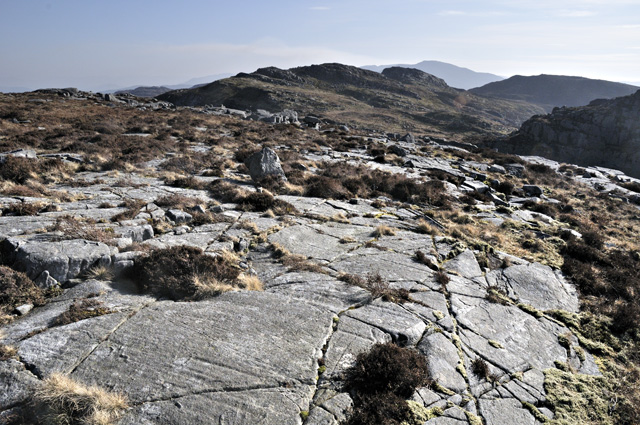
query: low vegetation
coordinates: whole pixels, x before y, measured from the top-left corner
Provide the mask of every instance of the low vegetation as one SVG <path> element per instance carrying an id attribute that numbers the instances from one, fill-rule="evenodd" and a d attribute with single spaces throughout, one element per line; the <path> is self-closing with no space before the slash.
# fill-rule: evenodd
<path id="1" fill-rule="evenodd" d="M 6 266 L 0 266 L 0 325 L 11 321 L 11 314 L 15 308 L 23 304 L 42 305 L 46 303 L 45 292 L 37 286 L 28 276 L 21 272 L 18 272 Z"/>
<path id="2" fill-rule="evenodd" d="M 261 290 L 261 285 L 254 279 L 249 279 L 241 276 L 241 271 L 238 265 L 238 258 L 233 254 L 224 251 L 217 255 L 211 255 L 196 247 L 184 246 L 153 250 L 147 255 L 137 260 L 128 275 L 137 282 L 143 291 L 151 293 L 159 297 L 164 297 L 174 300 L 184 300 L 191 301 L 205 299 L 228 291 L 240 289 Z"/>
<path id="3" fill-rule="evenodd" d="M 347 373 L 346 388 L 351 392 L 354 403 L 354 408 L 346 424 L 350 425 L 379 424 L 399 425 L 405 421 L 412 421 L 413 417 L 411 408 L 405 399 L 410 397 L 417 388 L 430 385 L 426 358 L 415 350 L 407 348 L 402 348 L 390 343 L 374 345 L 369 351 L 359 354 L 354 365 Z"/>
<path id="4" fill-rule="evenodd" d="M 113 312 L 102 304 L 103 303 L 95 299 L 85 299 L 74 301 L 65 312 L 52 321 L 52 326 L 62 326 L 89 318 L 96 317 L 111 313 Z"/>
<path id="5" fill-rule="evenodd" d="M 44 418 L 39 418 L 46 421 L 42 423 L 65 424 L 108 425 L 115 423 L 129 406 L 127 399 L 124 395 L 106 390 L 97 386 L 89 386 L 74 380 L 69 376 L 58 373 L 54 373 L 45 379 L 34 395 L 35 402 L 44 408 Z"/>

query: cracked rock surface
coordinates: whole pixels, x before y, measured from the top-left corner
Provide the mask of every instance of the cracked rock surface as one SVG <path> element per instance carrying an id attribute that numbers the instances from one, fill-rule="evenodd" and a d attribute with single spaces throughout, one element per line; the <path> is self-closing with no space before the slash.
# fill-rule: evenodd
<path id="1" fill-rule="evenodd" d="M 479 416 L 485 425 L 538 423 L 523 402 L 545 409 L 544 370 L 569 361 L 580 372 L 596 375 L 600 372 L 591 354 L 583 348 L 583 359 L 561 344 L 558 337 L 570 331 L 543 312 L 554 309 L 577 312 L 579 307 L 576 291 L 560 273 L 545 265 L 513 257 L 503 268 L 480 266 L 478 249 L 460 246 L 456 240 L 413 231 L 424 216 L 406 206 L 360 199 L 353 203 L 289 195 L 277 197 L 293 205 L 298 213 L 276 217 L 245 211 L 232 204 L 216 205 L 216 222 L 198 225 L 191 213 L 154 204 L 161 196 L 180 195 L 199 198 L 205 205 L 213 201 L 205 191 L 171 187 L 156 178 L 135 174 L 128 176 L 133 188 L 111 187 L 115 180 L 107 173 L 92 172 L 81 177 L 97 184 L 66 188 L 84 195 L 86 200 L 59 204 L 62 211 L 25 218 L 0 217 L 3 259 L 35 279 L 46 272 L 65 288 L 61 295 L 3 328 L 5 342 L 16 346 L 19 360 L 0 361 L 0 412 L 25 405 L 38 382 L 54 372 L 63 372 L 78 380 L 127 394 L 131 405 L 119 424 L 338 424 L 346 418 L 353 402 L 344 389 L 345 372 L 359 355 L 377 343 L 388 342 L 414 348 L 427 357 L 434 386 L 419 388 L 411 399 L 426 408 L 441 407 L 443 414 L 426 422 L 431 425 L 464 425 Z M 106 279 L 85 277 L 97 265 L 125 270 L 148 247 L 162 248 L 179 245 L 195 246 L 213 255 L 225 249 L 240 255 L 240 267 L 263 280 L 264 292 L 237 290 L 203 301 L 178 303 L 141 294 L 135 285 L 124 278 Z M 33 232 L 53 224 L 57 213 L 92 219 L 95 227 L 118 237 L 118 244 L 42 236 L 54 231 Z M 373 296 L 369 289 L 345 282 L 344 274 L 366 277 L 377 274 L 393 289 L 408 290 L 408 298 L 400 303 Z M 53 323 L 75 300 L 94 299 L 110 310 L 107 314 L 63 325 Z M 127 197 L 143 201 L 129 220 L 108 221 L 126 208 L 98 206 Z M 456 176 L 463 174 L 443 159 L 415 159 L 424 169 L 435 166 Z M 290 265 L 273 256 L 271 244 L 279 245 L 308 266 Z M 163 216 L 173 217 L 170 230 L 157 233 L 148 223 Z M 493 380 L 475 375 L 471 363 L 479 358 L 487 364 Z M 489 287 L 502 289 L 509 302 L 501 304 L 486 299 Z M 380 225 L 393 227 L 392 234 L 374 235 Z M 417 250 L 429 257 L 430 266 L 415 260 Z M 317 157 L 333 159 L 333 152 L 320 152 Z M 501 219 L 493 210 L 482 214 Z M 390 172 L 403 167 L 386 166 Z M 518 303 L 533 306 L 525 310 Z"/>

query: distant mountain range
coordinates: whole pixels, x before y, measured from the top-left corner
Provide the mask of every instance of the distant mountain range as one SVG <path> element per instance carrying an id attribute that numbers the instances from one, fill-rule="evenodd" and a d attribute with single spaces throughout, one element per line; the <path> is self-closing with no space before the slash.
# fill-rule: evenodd
<path id="1" fill-rule="evenodd" d="M 514 76 L 501 81 L 490 83 L 484 86 L 469 90 L 475 94 L 489 97 L 524 101 L 538 105 L 544 108 L 547 112 L 551 112 L 554 107 L 565 106 L 581 106 L 589 104 L 592 100 L 603 98 L 607 99 L 634 94 L 640 87 L 614 82 L 579 77 L 548 75 L 536 76 Z"/>
<path id="2" fill-rule="evenodd" d="M 220 79 L 231 77 L 232 73 L 224 73 L 222 74 L 217 74 L 201 77 L 191 79 L 183 83 L 175 85 L 149 86 L 129 86 L 129 87 L 112 90 L 106 90 L 105 93 L 128 93 L 142 97 L 155 97 L 161 94 L 172 90 L 198 87 Z"/>
<path id="3" fill-rule="evenodd" d="M 405 132 L 409 130 L 425 133 L 464 136 L 477 136 L 481 134 L 505 134 L 515 129 L 530 116 L 545 112 L 542 108 L 525 102 L 482 97 L 463 90 L 452 88 L 443 80 L 417 69 L 396 67 L 388 68 L 380 73 L 351 66 L 333 63 L 329 64 L 306 66 L 284 70 L 273 67 L 260 69 L 250 74 L 242 73 L 230 78 L 219 80 L 198 88 L 177 90 L 160 95 L 159 98 L 181 106 L 224 105 L 230 108 L 255 111 L 260 108 L 273 112 L 292 109 L 303 115 L 311 114 L 331 120 L 365 128 Z"/>
<path id="4" fill-rule="evenodd" d="M 503 80 L 505 78 L 494 74 L 478 72 L 469 69 L 438 61 L 423 61 L 416 64 L 373 65 L 365 66 L 361 68 L 377 72 L 381 72 L 387 68 L 394 67 L 413 68 L 438 77 L 444 80 L 449 86 L 468 90 L 475 87 L 479 87 L 492 82 Z"/>

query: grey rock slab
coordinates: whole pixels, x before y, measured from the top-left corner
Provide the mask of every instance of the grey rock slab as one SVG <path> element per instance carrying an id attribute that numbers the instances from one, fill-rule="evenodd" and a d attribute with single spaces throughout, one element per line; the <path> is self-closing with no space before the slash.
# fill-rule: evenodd
<path id="1" fill-rule="evenodd" d="M 317 198 L 303 197 L 287 195 L 281 195 L 277 197 L 277 198 L 285 201 L 293 205 L 297 209 L 302 212 L 306 212 L 312 209 L 318 205 L 323 203 L 326 201 L 322 198 Z"/>
<path id="2" fill-rule="evenodd" d="M 91 354 L 76 370 L 75 375 L 86 381 L 97 382 L 119 391 L 125 391 L 134 403 L 180 397 L 199 393 L 221 391 L 242 391 L 258 388 L 274 388 L 283 385 L 313 385 L 317 374 L 318 358 L 332 327 L 332 313 L 274 294 L 248 291 L 227 293 L 210 300 L 190 303 L 174 302 L 158 302 L 142 310 L 126 322 Z"/>
<path id="3" fill-rule="evenodd" d="M 220 234 L 218 233 L 198 233 L 193 232 L 189 233 L 185 233 L 180 235 L 168 234 L 161 235 L 155 238 L 144 241 L 144 244 L 150 245 L 159 248 L 163 248 L 175 246 L 191 246 L 200 248 L 206 250 L 209 245 L 217 241 Z"/>
<path id="4" fill-rule="evenodd" d="M 387 333 L 375 327 L 349 317 L 343 314 L 340 318 L 337 330 L 332 334 L 324 357 L 326 370 L 322 376 L 321 380 L 331 379 L 339 376 L 355 363 L 357 355 L 370 349 L 374 344 L 391 342 L 391 336 Z"/>
<path id="5" fill-rule="evenodd" d="M 147 224 L 148 225 L 136 226 L 119 226 L 113 227 L 114 233 L 122 237 L 129 238 L 134 242 L 141 242 L 145 240 L 150 239 L 154 237 L 154 232 L 152 226 Z"/>
<path id="6" fill-rule="evenodd" d="M 341 201 L 333 200 L 328 200 L 325 202 L 335 208 L 351 213 L 360 214 L 376 214 L 380 212 L 380 210 L 370 205 L 369 201 L 363 200 L 357 200 L 357 203 L 349 203 Z"/>
<path id="7" fill-rule="evenodd" d="M 471 280 L 455 275 L 449 275 L 449 281 L 446 285 L 446 289 L 451 293 L 473 297 L 484 298 L 487 293 L 487 284 L 483 277 L 479 277 Z"/>
<path id="8" fill-rule="evenodd" d="M 451 299 L 452 310 L 460 326 L 460 336 L 463 343 L 484 358 L 506 371 L 513 372 L 528 370 L 532 367 L 542 370 L 553 367 L 556 360 L 564 362 L 567 360 L 566 351 L 558 342 L 557 335 L 568 331 L 567 329 L 547 320 L 537 320 L 532 316 L 511 305 L 505 306 L 489 302 L 482 299 L 452 294 Z"/>
<path id="9" fill-rule="evenodd" d="M 453 343 L 445 336 L 441 333 L 435 332 L 422 339 L 417 348 L 427 357 L 430 377 L 443 386 L 455 392 L 460 393 L 466 390 L 466 383 L 464 377 L 455 369 L 460 360 L 457 349 Z"/>
<path id="10" fill-rule="evenodd" d="M 440 416 L 429 420 L 423 425 L 468 425 L 468 421 L 464 420 L 464 421 L 444 416 Z"/>
<path id="11" fill-rule="evenodd" d="M 328 222 L 326 223 L 312 223 L 308 224 L 309 227 L 325 234 L 336 238 L 339 240 L 346 237 L 352 238 L 358 243 L 362 243 L 371 239 L 372 228 L 365 226 L 355 225 L 333 222 Z"/>
<path id="12" fill-rule="evenodd" d="M 113 313 L 79 321 L 74 323 L 49 329 L 21 342 L 18 347 L 18 354 L 23 362 L 32 366 L 39 375 L 46 376 L 54 372 L 69 373 L 81 361 L 101 342 L 105 339 L 126 320 L 128 314 L 122 313 Z"/>
<path id="13" fill-rule="evenodd" d="M 336 313 L 353 306 L 362 304 L 371 299 L 370 294 L 365 290 L 338 280 L 335 278 L 323 274 L 307 272 L 301 273 L 287 273 L 265 283 L 265 289 L 270 292 L 279 294 L 288 298 L 297 299 Z"/>
<path id="14" fill-rule="evenodd" d="M 339 393 L 323 401 L 319 406 L 325 409 L 341 422 L 345 420 L 349 411 L 353 406 L 353 401 L 349 394 L 345 393 Z"/>
<path id="15" fill-rule="evenodd" d="M 493 271 L 488 274 L 487 279 L 491 285 L 499 286 L 506 290 L 509 296 L 531 305 L 541 310 L 560 309 L 572 312 L 579 312 L 579 301 L 575 287 L 567 282 L 559 271 L 553 271 L 550 267 L 537 263 L 526 265 L 515 265 L 502 270 Z"/>
<path id="16" fill-rule="evenodd" d="M 258 424 L 268 425 L 273 424 L 281 424 L 300 425 L 300 403 L 309 398 L 310 388 L 303 386 L 291 389 L 285 388 L 273 388 L 255 389 L 244 391 L 218 392 L 190 395 L 153 402 L 144 403 L 135 407 L 122 419 L 117 424 L 122 425 L 179 424 L 188 425 L 199 425 L 203 423 L 233 425 Z"/>
<path id="17" fill-rule="evenodd" d="M 435 272 L 426 266 L 416 262 L 410 257 L 403 254 L 390 251 L 381 251 L 375 248 L 369 248 L 363 247 L 355 250 L 344 255 L 329 265 L 332 269 L 364 277 L 371 273 L 379 273 L 382 278 L 391 281 L 411 281 L 415 282 L 430 281 L 434 279 Z"/>
<path id="18" fill-rule="evenodd" d="M 448 261 L 444 264 L 444 268 L 450 271 L 455 272 L 466 278 L 471 279 L 482 275 L 482 271 L 473 252 L 469 250 L 465 250 L 452 259 Z"/>
<path id="19" fill-rule="evenodd" d="M 308 418 L 304 422 L 305 425 L 339 425 L 339 422 L 336 417 L 325 409 L 321 407 L 315 407 L 310 410 Z"/>
<path id="20" fill-rule="evenodd" d="M 459 420 L 460 421 L 466 422 L 467 421 L 467 417 L 463 410 L 460 408 L 456 406 L 457 407 L 452 407 L 447 409 L 443 412 L 443 416 L 448 417 Z"/>
<path id="21" fill-rule="evenodd" d="M 535 425 L 535 419 L 527 410 L 523 408 L 521 402 L 513 398 L 499 399 L 491 399 L 481 398 L 479 401 L 479 409 L 481 414 L 485 421 L 486 425 L 502 425 L 506 424 Z"/>
<path id="22" fill-rule="evenodd" d="M 192 215 L 188 213 L 181 210 L 175 209 L 171 209 L 167 210 L 166 215 L 168 218 L 176 223 L 187 223 L 191 221 L 193 217 L 192 216 Z"/>
<path id="23" fill-rule="evenodd" d="M 28 401 L 33 393 L 34 388 L 39 384 L 39 380 L 30 372 L 26 370 L 24 364 L 14 359 L 10 359 L 5 361 L 0 361 L 0 411 L 8 409 L 18 404 Z"/>
<path id="24" fill-rule="evenodd" d="M 431 236 L 408 231 L 397 231 L 394 236 L 386 236 L 375 243 L 390 250 L 410 256 L 414 255 L 416 251 L 421 250 L 423 253 L 428 254 L 435 249 Z"/>
<path id="25" fill-rule="evenodd" d="M 268 237 L 269 242 L 273 243 L 277 243 L 283 246 L 294 254 L 300 254 L 306 257 L 320 260 L 331 261 L 342 254 L 348 252 L 348 245 L 340 243 L 338 238 L 321 233 L 319 230 L 303 225 L 294 225 L 283 229 L 278 232 L 273 234 Z"/>
<path id="26" fill-rule="evenodd" d="M 409 295 L 414 302 L 404 303 L 404 308 L 426 321 L 436 322 L 444 318 L 449 316 L 447 304 L 444 294 L 436 291 L 421 291 L 417 292 L 413 292 Z"/>
<path id="27" fill-rule="evenodd" d="M 415 346 L 420 340 L 426 329 L 425 323 L 418 317 L 396 304 L 379 300 L 376 300 L 371 304 L 355 309 L 347 311 L 343 316 L 350 317 L 375 327 L 391 335 L 393 341 L 400 345 Z"/>
<path id="28" fill-rule="evenodd" d="M 55 223 L 55 219 L 41 216 L 2 216 L 0 219 L 0 237 L 6 237 L 32 233 L 37 230 L 41 230 L 47 228 Z"/>
<path id="29" fill-rule="evenodd" d="M 16 269 L 25 272 L 30 278 L 35 279 L 45 270 L 55 279 L 60 282 L 64 282 L 76 277 L 86 270 L 95 265 L 109 266 L 111 262 L 111 255 L 115 253 L 114 249 L 102 243 L 79 239 L 54 242 L 32 241 L 14 238 L 9 238 L 3 241 L 2 252 L 4 257 Z"/>
<path id="30" fill-rule="evenodd" d="M 428 407 L 441 400 L 442 400 L 442 397 L 433 391 L 427 388 L 419 388 L 414 394 L 413 400 L 424 405 L 424 406 Z"/>

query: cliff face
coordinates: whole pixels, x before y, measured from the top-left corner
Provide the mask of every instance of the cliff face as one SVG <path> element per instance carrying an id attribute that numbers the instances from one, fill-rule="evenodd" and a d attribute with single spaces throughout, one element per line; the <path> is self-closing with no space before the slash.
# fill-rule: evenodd
<path id="1" fill-rule="evenodd" d="M 508 138 L 494 143 L 493 147 L 505 152 L 543 156 L 558 161 L 575 163 L 586 166 L 596 165 L 621 170 L 634 177 L 640 177 L 640 102 L 640 90 L 632 95 L 610 100 L 597 100 L 584 107 L 570 108 L 555 108 L 551 114 L 533 117 L 524 123 L 518 131 Z"/>

